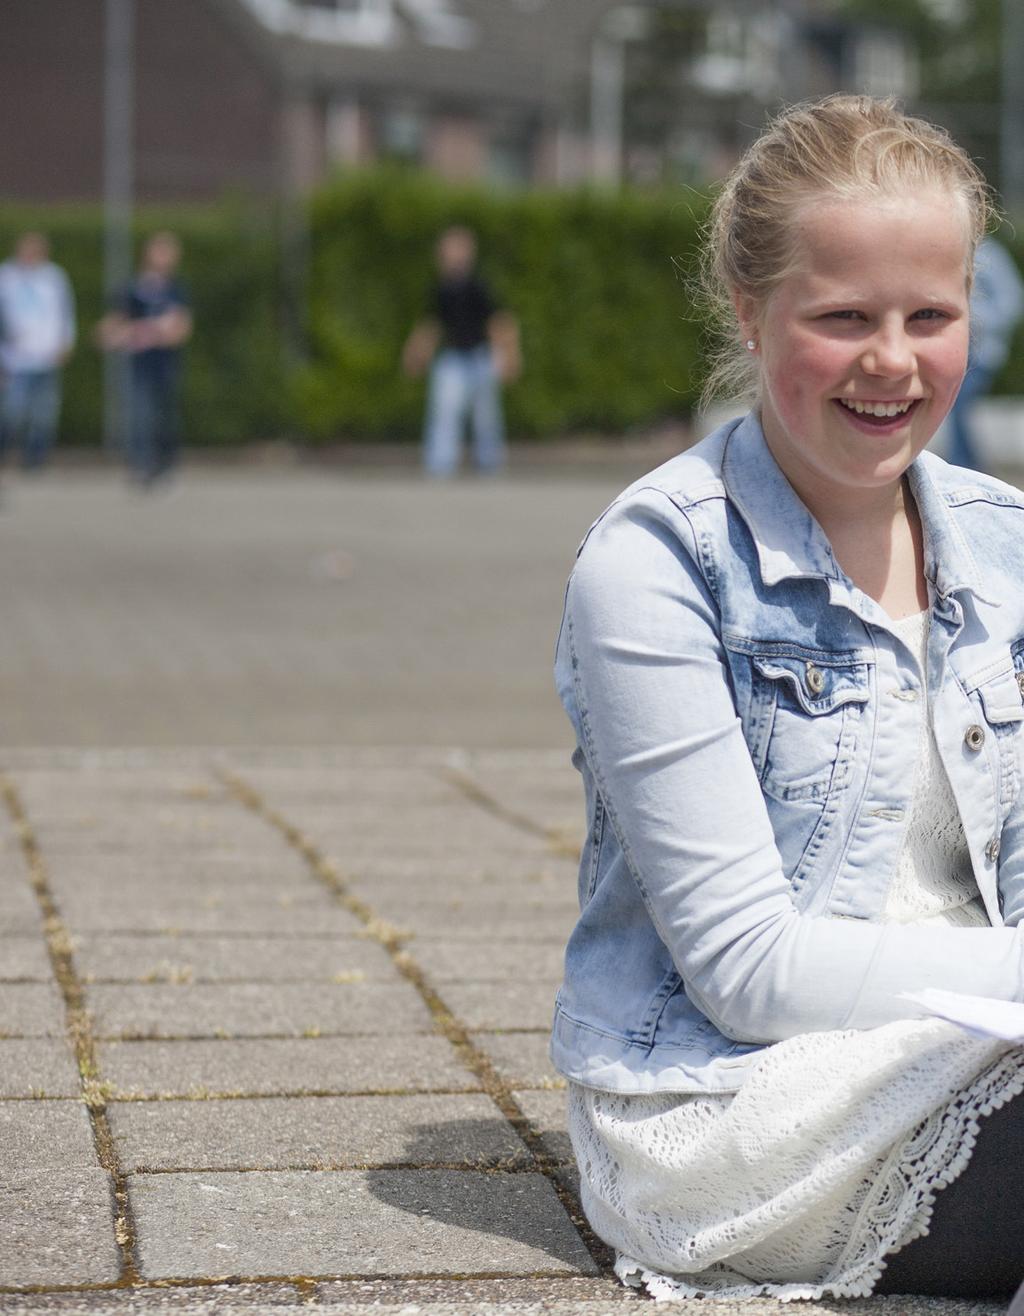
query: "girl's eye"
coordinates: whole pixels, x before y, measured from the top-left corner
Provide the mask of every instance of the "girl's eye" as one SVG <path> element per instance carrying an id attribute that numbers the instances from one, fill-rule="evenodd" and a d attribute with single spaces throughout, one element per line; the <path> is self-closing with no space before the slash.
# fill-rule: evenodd
<path id="1" fill-rule="evenodd" d="M 861 312 L 851 309 L 841 310 L 829 313 L 825 318 L 831 318 L 845 320 L 853 320 L 861 317 Z"/>
<path id="2" fill-rule="evenodd" d="M 915 313 L 912 318 L 917 319 L 930 320 L 946 318 L 946 314 L 936 308 L 923 308 Z"/>

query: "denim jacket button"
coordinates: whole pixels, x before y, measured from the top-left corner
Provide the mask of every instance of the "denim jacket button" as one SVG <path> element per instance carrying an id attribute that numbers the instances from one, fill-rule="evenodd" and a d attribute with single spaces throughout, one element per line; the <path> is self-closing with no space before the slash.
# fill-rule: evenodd
<path id="1" fill-rule="evenodd" d="M 825 678 L 823 672 L 811 662 L 807 664 L 805 681 L 808 692 L 813 696 L 818 696 L 823 692 L 825 685 Z"/>
<path id="2" fill-rule="evenodd" d="M 964 737 L 964 744 L 971 750 L 975 752 L 981 749 L 985 738 L 985 734 L 982 728 L 977 725 L 972 725 L 967 730 Z"/>
<path id="3" fill-rule="evenodd" d="M 985 852 L 985 856 L 991 863 L 995 863 L 999 856 L 1000 850 L 1000 842 L 999 838 L 992 838 L 986 847 Z"/>

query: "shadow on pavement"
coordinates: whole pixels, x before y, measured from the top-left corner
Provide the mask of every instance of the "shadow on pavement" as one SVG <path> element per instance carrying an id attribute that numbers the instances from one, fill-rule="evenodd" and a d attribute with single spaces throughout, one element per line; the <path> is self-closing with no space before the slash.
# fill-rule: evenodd
<path id="1" fill-rule="evenodd" d="M 417 1168 L 413 1171 L 375 1170 L 367 1173 L 366 1182 L 377 1200 L 420 1219 L 427 1217 L 447 1227 L 487 1234 L 544 1254 L 559 1264 L 576 1270 L 581 1261 L 582 1241 L 565 1213 L 549 1181 L 528 1162 L 487 1164 L 474 1157 L 473 1148 L 485 1145 L 493 1135 L 493 1121 L 453 1120 L 446 1130 L 466 1152 L 465 1168 L 441 1169 L 431 1160 L 437 1149 L 437 1130 L 425 1125 L 413 1130 L 406 1147 L 406 1163 Z M 508 1255 L 508 1247 L 495 1249 L 493 1266 L 484 1264 L 481 1269 L 502 1269 L 501 1258 Z"/>

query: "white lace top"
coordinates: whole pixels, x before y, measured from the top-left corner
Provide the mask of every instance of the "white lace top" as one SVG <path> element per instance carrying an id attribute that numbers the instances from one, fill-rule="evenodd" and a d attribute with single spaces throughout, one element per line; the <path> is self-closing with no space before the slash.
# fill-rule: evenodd
<path id="1" fill-rule="evenodd" d="M 908 1019 L 870 1030 L 806 1034 L 767 1047 L 737 1094 L 636 1096 L 605 1093 L 570 1084 L 569 1128 L 580 1169 L 583 1206 L 597 1234 L 616 1249 L 619 1277 L 659 1298 L 775 1296 L 782 1299 L 869 1296 L 884 1267 L 886 1254 L 926 1232 L 935 1194 L 960 1174 L 972 1155 L 979 1118 L 1024 1090 L 1023 1052 L 994 1041 L 974 1039 L 944 1021 Z M 959 813 L 936 748 L 926 697 L 918 701 L 921 713 L 912 803 L 885 910 L 887 920 L 985 924 L 987 918 L 974 880 Z M 927 613 L 895 623 L 895 630 L 916 655 L 926 675 Z"/>
<path id="2" fill-rule="evenodd" d="M 928 615 L 927 611 L 894 623 L 894 630 L 917 658 L 922 674 L 922 691 L 914 789 L 903 841 L 885 909 L 885 920 L 902 923 L 931 919 L 958 925 L 986 925 L 988 920 L 972 871 L 962 824 L 946 773 L 940 759 L 928 709 L 927 669 Z"/>

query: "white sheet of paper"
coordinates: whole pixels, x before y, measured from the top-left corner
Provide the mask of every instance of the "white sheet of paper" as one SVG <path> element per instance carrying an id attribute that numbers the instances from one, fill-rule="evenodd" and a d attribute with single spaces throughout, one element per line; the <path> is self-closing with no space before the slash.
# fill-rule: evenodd
<path id="1" fill-rule="evenodd" d="M 957 1025 L 977 1037 L 993 1038 L 1020 1043 L 1024 1042 L 1024 1003 L 1008 1002 L 1001 1000 L 957 993 L 935 988 L 929 988 L 918 992 L 902 993 L 900 998 L 917 1005 L 928 1015 L 944 1019 Z"/>

